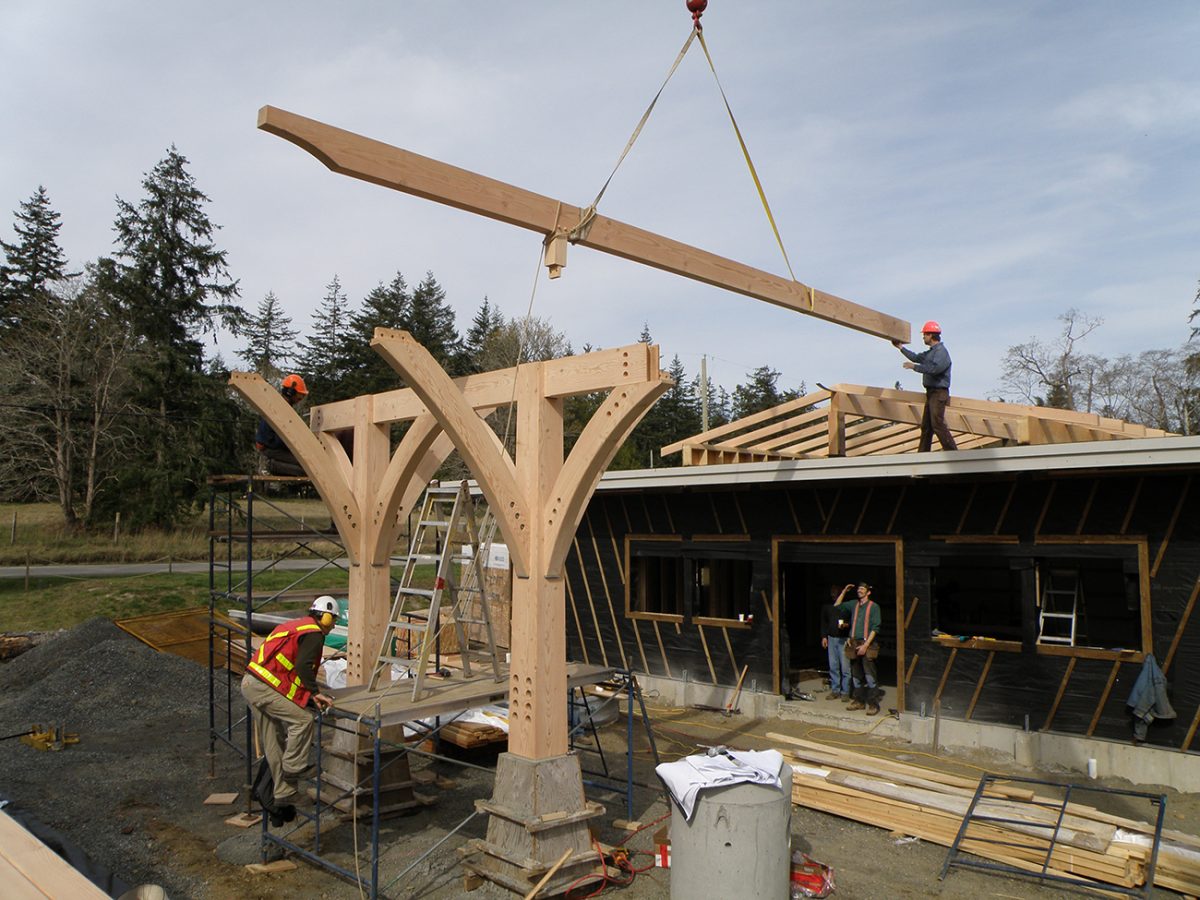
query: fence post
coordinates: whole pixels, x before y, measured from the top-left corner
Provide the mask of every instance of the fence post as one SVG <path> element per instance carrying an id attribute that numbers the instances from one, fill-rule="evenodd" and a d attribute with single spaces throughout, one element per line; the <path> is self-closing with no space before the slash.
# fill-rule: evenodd
<path id="1" fill-rule="evenodd" d="M 27 551 L 25 563 L 24 589 L 27 594 L 30 588 L 30 570 L 31 562 L 30 555 Z"/>
<path id="2" fill-rule="evenodd" d="M 17 529 L 18 514 L 16 509 L 13 510 L 10 544 L 15 544 Z"/>
<path id="3" fill-rule="evenodd" d="M 116 511 L 114 520 L 113 537 L 112 539 L 114 543 L 118 541 L 120 530 L 120 521 L 121 515 L 120 511 Z"/>

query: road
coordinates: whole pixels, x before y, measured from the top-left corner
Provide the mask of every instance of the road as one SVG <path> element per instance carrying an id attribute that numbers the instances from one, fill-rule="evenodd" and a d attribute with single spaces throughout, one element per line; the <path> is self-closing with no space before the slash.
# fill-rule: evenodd
<path id="1" fill-rule="evenodd" d="M 28 573 L 31 578 L 63 577 L 78 578 L 97 578 L 160 574 L 201 574 L 209 572 L 209 562 L 170 562 L 49 565 L 29 566 Z M 319 568 L 327 564 L 323 560 L 301 559 L 288 559 L 273 563 L 269 560 L 258 560 L 255 564 L 255 572 L 260 572 L 268 568 L 279 570 L 305 570 Z M 0 578 L 24 578 L 27 570 L 25 566 L 2 566 L 0 570 Z M 334 562 L 343 567 L 348 567 L 349 561 L 344 557 Z M 239 571 L 244 571 L 244 562 L 236 562 Z"/>

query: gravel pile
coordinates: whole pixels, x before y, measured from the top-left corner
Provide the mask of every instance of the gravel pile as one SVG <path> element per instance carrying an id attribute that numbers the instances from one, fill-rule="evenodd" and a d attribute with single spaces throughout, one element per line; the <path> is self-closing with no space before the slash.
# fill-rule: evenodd
<path id="1" fill-rule="evenodd" d="M 129 883 L 160 883 L 175 897 L 195 896 L 200 892 L 187 876 L 172 870 L 155 835 L 179 816 L 207 812 L 219 828 L 220 819 L 201 805 L 204 798 L 216 790 L 237 790 L 239 780 L 230 754 L 217 755 L 225 770 L 219 780 L 208 779 L 208 671 L 190 661 L 151 649 L 104 619 L 93 619 L 58 635 L 0 667 L 0 722 L 6 735 L 34 725 L 62 725 L 80 741 L 59 752 L 40 752 L 17 740 L 0 741 L 0 794 L 77 844 L 86 853 Z"/>

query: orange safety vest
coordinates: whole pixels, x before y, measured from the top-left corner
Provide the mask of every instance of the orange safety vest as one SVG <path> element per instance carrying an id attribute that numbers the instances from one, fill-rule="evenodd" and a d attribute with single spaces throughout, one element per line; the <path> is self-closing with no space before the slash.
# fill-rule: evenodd
<path id="1" fill-rule="evenodd" d="M 268 636 L 247 668 L 285 697 L 303 708 L 307 705 L 312 692 L 305 688 L 299 675 L 295 670 L 300 636 L 310 632 L 321 632 L 321 628 L 312 617 L 304 617 L 277 626 Z M 318 657 L 312 673 L 314 678 L 321 662 Z"/>

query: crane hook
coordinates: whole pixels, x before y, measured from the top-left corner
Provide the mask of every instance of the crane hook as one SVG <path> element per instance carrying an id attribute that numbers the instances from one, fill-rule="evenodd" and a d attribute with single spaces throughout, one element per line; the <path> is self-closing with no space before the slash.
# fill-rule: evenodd
<path id="1" fill-rule="evenodd" d="M 692 15 L 695 30 L 699 31 L 702 30 L 700 19 L 707 6 L 707 0 L 686 0 L 686 7 Z"/>

